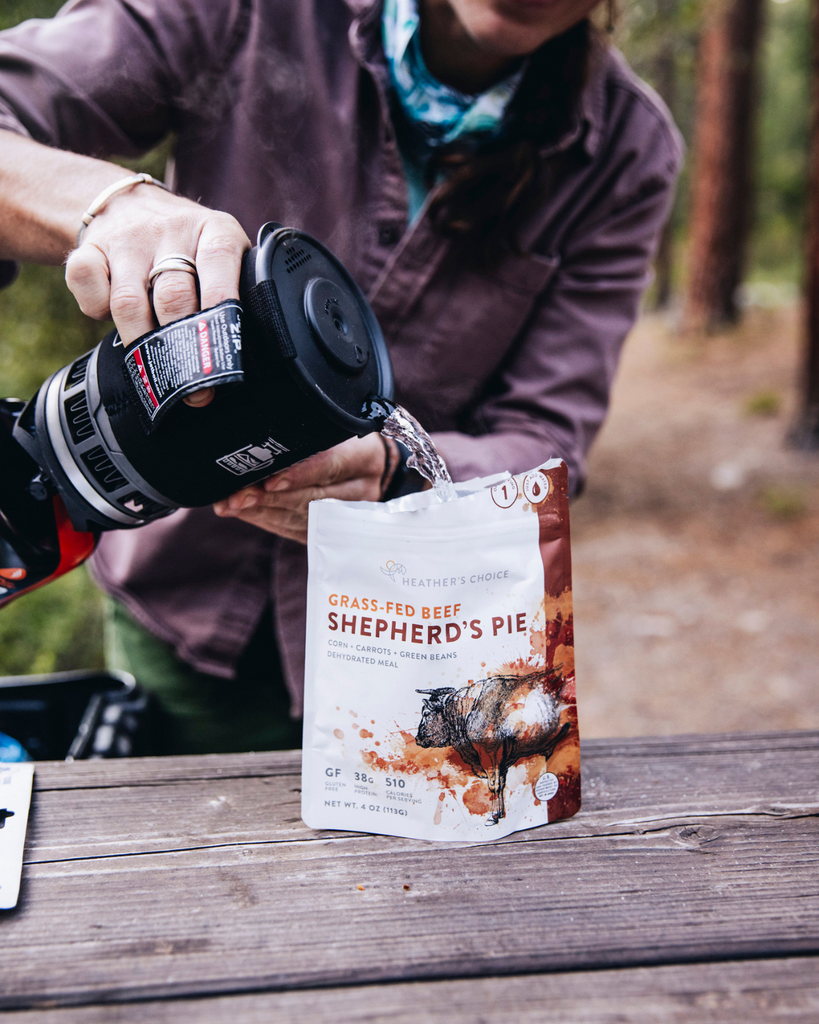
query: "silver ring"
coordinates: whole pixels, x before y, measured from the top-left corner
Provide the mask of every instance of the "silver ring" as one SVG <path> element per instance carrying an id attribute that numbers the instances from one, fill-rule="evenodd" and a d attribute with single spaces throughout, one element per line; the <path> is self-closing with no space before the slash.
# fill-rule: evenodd
<path id="1" fill-rule="evenodd" d="M 197 270 L 195 261 L 186 255 L 180 254 L 169 254 L 158 261 L 151 269 L 148 276 L 148 280 L 149 288 L 153 287 L 154 279 L 163 272 L 172 271 L 182 271 L 197 276 Z"/>

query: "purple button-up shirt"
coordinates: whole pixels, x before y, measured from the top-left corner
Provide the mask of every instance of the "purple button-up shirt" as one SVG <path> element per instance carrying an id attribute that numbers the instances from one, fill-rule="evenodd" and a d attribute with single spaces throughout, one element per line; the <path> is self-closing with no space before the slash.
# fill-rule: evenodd
<path id="1" fill-rule="evenodd" d="M 97 156 L 140 154 L 172 131 L 178 136 L 169 181 L 177 192 L 235 216 L 251 237 L 269 218 L 305 229 L 335 250 L 366 292 L 384 331 L 395 371 L 397 398 L 430 430 L 456 480 L 506 470 L 519 473 L 555 455 L 567 460 L 575 491 L 582 481 L 585 455 L 603 420 L 622 341 L 635 319 L 656 240 L 668 212 L 682 151 L 678 135 L 659 99 L 632 74 L 616 51 L 600 48 L 571 128 L 541 155 L 563 154 L 539 202 L 523 226 L 521 253 L 507 253 L 492 273 L 468 269 L 423 213 L 408 227 L 407 187 L 390 119 L 378 0 L 75 0 L 51 21 L 31 21 L 0 35 L 0 127 L 28 134 L 41 142 Z M 92 565 L 101 586 L 124 602 L 136 618 L 200 670 L 229 677 L 266 605 L 271 604 L 294 714 L 301 713 L 307 552 L 303 547 L 205 509 L 185 510 L 143 528 L 104 535 Z"/>

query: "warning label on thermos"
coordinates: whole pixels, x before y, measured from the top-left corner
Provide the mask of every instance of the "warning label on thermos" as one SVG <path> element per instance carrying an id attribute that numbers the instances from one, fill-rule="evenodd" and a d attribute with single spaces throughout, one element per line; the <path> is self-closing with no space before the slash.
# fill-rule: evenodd
<path id="1" fill-rule="evenodd" d="M 241 352 L 241 305 L 233 300 L 165 326 L 143 337 L 126 355 L 125 364 L 140 399 L 153 425 L 181 397 L 200 389 L 223 383 L 243 380 Z"/>

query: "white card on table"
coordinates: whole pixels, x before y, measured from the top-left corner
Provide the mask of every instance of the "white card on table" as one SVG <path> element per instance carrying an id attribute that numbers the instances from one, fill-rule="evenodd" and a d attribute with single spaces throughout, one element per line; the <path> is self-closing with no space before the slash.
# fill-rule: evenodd
<path id="1" fill-rule="evenodd" d="M 28 763 L 0 763 L 0 910 L 14 908 L 17 903 L 20 885 L 25 837 L 33 782 L 34 764 Z"/>

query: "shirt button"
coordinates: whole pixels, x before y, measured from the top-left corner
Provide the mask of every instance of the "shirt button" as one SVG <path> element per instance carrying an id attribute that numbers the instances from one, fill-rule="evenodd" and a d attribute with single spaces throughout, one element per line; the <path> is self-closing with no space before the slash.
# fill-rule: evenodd
<path id="1" fill-rule="evenodd" d="M 400 232 L 398 226 L 394 223 L 383 223 L 379 225 L 378 234 L 378 240 L 380 245 L 385 246 L 392 246 L 396 244 L 400 236 Z"/>

